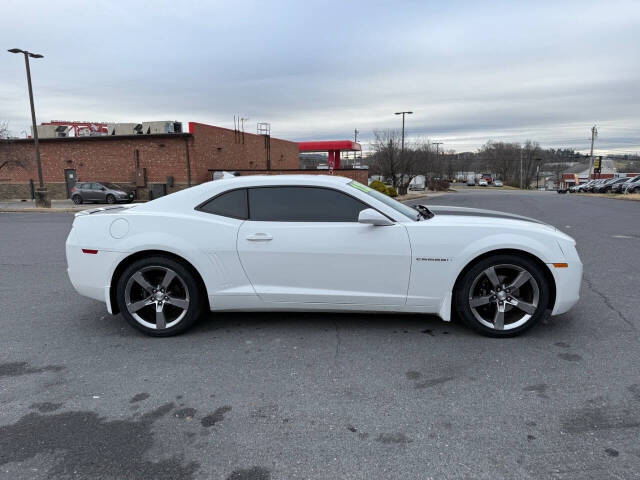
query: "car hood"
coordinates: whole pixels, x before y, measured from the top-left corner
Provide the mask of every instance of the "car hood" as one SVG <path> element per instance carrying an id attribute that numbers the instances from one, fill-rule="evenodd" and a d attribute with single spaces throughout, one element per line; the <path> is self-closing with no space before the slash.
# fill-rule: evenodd
<path id="1" fill-rule="evenodd" d="M 430 205 L 426 207 L 437 216 L 446 215 L 468 216 L 485 217 L 519 220 L 550 226 L 550 225 L 535 219 L 528 217 L 504 212 L 473 208 L 449 206 L 442 206 Z"/>

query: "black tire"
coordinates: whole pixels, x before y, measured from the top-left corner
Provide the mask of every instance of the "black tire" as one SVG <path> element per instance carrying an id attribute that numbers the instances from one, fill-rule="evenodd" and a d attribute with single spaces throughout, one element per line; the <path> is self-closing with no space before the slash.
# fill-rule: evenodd
<path id="1" fill-rule="evenodd" d="M 108 194 L 106 197 L 106 202 L 109 204 L 114 204 L 116 203 L 116 199 L 114 195 Z"/>
<path id="2" fill-rule="evenodd" d="M 187 330 L 195 324 L 202 314 L 205 306 L 206 293 L 202 290 L 194 272 L 186 265 L 172 258 L 158 255 L 154 255 L 135 261 L 124 270 L 118 279 L 116 286 L 116 298 L 120 312 L 127 322 L 133 327 L 148 335 L 156 337 L 166 337 L 179 334 Z M 182 282 L 176 288 L 185 289 L 178 297 L 187 297 L 188 305 L 183 316 L 176 324 L 160 329 L 146 326 L 133 316 L 127 306 L 126 295 L 127 287 L 134 275 L 144 269 L 150 272 L 150 278 L 145 278 L 150 284 L 154 284 L 152 275 L 155 269 L 167 269 L 175 273 L 177 278 Z M 156 304 L 153 303 L 138 310 L 140 319 L 145 320 L 142 311 L 148 317 L 152 318 L 155 313 Z M 167 288 L 167 295 L 171 290 Z"/>
<path id="3" fill-rule="evenodd" d="M 73 204 L 79 205 L 83 203 L 83 200 L 81 196 L 76 194 L 72 196 L 72 201 L 75 203 Z"/>
<path id="4" fill-rule="evenodd" d="M 472 265 L 457 282 L 454 297 L 455 308 L 464 323 L 476 331 L 486 336 L 495 337 L 512 337 L 520 334 L 537 324 L 546 314 L 550 298 L 550 286 L 546 274 L 537 263 L 524 256 L 512 254 L 498 254 L 483 259 Z M 518 326 L 510 327 L 507 316 L 511 316 L 515 319 L 511 324 L 516 326 L 518 316 L 526 317 L 523 312 L 511 305 L 506 305 L 507 310 L 504 315 L 504 329 L 496 329 L 484 324 L 477 318 L 472 309 L 470 297 L 472 293 L 471 289 L 475 284 L 478 289 L 482 284 L 483 272 L 492 267 L 499 267 L 494 271 L 499 272 L 502 267 L 513 266 L 529 273 L 535 282 L 537 289 L 537 306 L 528 319 Z M 478 315 L 481 309 L 486 308 L 488 313 L 493 309 L 497 310 L 497 299 L 484 306 L 477 308 Z M 533 295 L 533 283 L 522 286 L 522 295 Z M 508 285 L 510 280 L 505 277 L 499 279 Z M 513 292 L 520 292 L 520 289 L 514 289 Z M 524 291 L 527 287 L 531 292 Z M 523 301 L 529 301 L 526 297 Z"/>

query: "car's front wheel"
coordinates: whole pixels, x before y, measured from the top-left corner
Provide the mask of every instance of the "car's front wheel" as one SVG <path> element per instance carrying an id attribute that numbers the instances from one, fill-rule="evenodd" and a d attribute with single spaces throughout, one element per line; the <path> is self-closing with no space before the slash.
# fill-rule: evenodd
<path id="1" fill-rule="evenodd" d="M 152 256 L 135 261 L 124 270 L 118 279 L 116 294 L 119 308 L 127 322 L 135 328 L 149 335 L 161 337 L 179 334 L 191 327 L 201 315 L 204 297 L 194 273 L 182 263 L 168 257 L 160 256 Z"/>
<path id="2" fill-rule="evenodd" d="M 110 194 L 109 193 L 106 197 L 106 202 L 109 204 L 115 204 L 116 200 L 115 196 Z"/>
<path id="3" fill-rule="evenodd" d="M 538 264 L 523 256 L 508 254 L 499 254 L 481 260 L 466 271 L 458 283 L 455 293 L 455 302 L 457 311 L 464 322 L 473 329 L 487 336 L 500 337 L 515 336 L 530 328 L 543 318 L 549 303 L 550 295 L 550 286 L 546 276 Z"/>

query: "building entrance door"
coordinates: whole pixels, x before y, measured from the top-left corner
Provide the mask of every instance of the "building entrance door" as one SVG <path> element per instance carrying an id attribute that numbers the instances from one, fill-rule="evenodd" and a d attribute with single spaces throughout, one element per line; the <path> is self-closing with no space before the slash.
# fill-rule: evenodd
<path id="1" fill-rule="evenodd" d="M 67 197 L 70 198 L 71 196 L 71 190 L 76 183 L 77 181 L 76 170 L 74 169 L 65 169 L 65 179 L 66 183 Z"/>

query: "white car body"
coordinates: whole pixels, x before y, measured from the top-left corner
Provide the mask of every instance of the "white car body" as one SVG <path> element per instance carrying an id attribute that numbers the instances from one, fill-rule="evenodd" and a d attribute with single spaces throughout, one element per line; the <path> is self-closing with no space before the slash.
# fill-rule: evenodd
<path id="1" fill-rule="evenodd" d="M 487 180 L 483 179 L 479 179 L 477 183 L 478 186 L 488 186 L 488 184 Z"/>
<path id="2" fill-rule="evenodd" d="M 555 298 L 549 308 L 555 315 L 570 309 L 579 298 L 582 268 L 573 239 L 549 225 L 514 215 L 471 209 L 447 207 L 428 220 L 415 221 L 352 185 L 348 178 L 320 175 L 283 175 L 279 176 L 245 176 L 205 183 L 144 204 L 96 209 L 77 213 L 66 243 L 69 279 L 80 294 L 104 302 L 110 314 L 115 311 L 114 275 L 121 264 L 132 256 L 153 252 L 168 252 L 188 262 L 202 277 L 211 311 L 352 311 L 419 312 L 439 315 L 443 320 L 450 320 L 454 285 L 462 270 L 476 258 L 489 252 L 508 250 L 525 252 L 547 267 L 554 280 Z M 309 186 L 341 191 L 362 201 L 388 218 L 389 226 L 377 226 L 354 222 L 262 222 L 225 217 L 197 210 L 197 206 L 226 190 L 266 186 Z M 554 263 L 566 264 L 569 268 L 554 268 Z"/>

